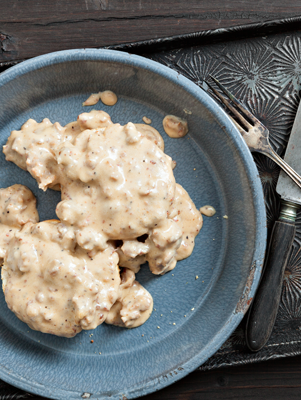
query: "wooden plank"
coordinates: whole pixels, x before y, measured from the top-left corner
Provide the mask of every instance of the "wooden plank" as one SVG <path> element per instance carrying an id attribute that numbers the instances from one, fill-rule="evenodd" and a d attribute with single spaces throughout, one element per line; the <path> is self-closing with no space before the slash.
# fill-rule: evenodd
<path id="1" fill-rule="evenodd" d="M 220 369 L 206 372 L 196 371 L 172 385 L 152 394 L 142 397 L 141 400 L 234 400 L 242 399 L 247 400 L 299 400 L 301 396 L 301 356 L 285 358 L 259 363 Z M 43 400 L 40 396 L 32 396 L 31 400 Z M 7 389 L 3 388 L 3 394 L 7 393 Z M 3 395 L 0 390 L 0 397 Z"/>
<path id="2" fill-rule="evenodd" d="M 206 372 L 196 371 L 167 388 L 142 398 L 144 400 L 215 400 L 236 400 L 240 399 L 249 400 L 267 400 L 300 399 L 301 395 L 301 356 L 296 357 L 274 360 L 269 361 L 257 364 L 250 364 L 242 366 L 214 370 Z"/>
<path id="3" fill-rule="evenodd" d="M 185 17 L 191 15 L 204 15 L 204 19 L 210 18 L 216 20 L 227 19 L 235 17 L 237 19 L 245 19 L 262 20 L 262 18 L 271 18 L 300 13 L 300 2 L 292 0 L 285 2 L 278 0 L 267 0 L 265 1 L 255 0 L 251 2 L 246 0 L 232 0 L 228 1 L 216 0 L 207 1 L 191 0 L 189 2 L 181 0 L 167 0 L 163 1 L 157 0 L 129 0 L 125 1 L 115 0 L 55 0 L 51 2 L 44 0 L 2 0 L 0 6 L 0 22 L 34 22 L 41 24 L 47 22 L 64 22 L 67 20 L 105 19 L 111 18 L 118 19 L 123 19 L 147 17 Z"/>
<path id="4" fill-rule="evenodd" d="M 25 59 L 50 52 L 59 50 L 88 47 L 93 48 L 116 44 L 189 33 L 196 31 L 213 29 L 288 17 L 301 14 L 301 6 L 299 1 L 292 0 L 284 4 L 282 0 L 254 1 L 237 0 L 227 1 L 220 0 L 202 1 L 192 0 L 188 3 L 182 0 L 129 0 L 125 1 L 115 0 L 56 0 L 52 1 L 44 0 L 1 0 L 0 5 L 0 63 Z"/>
<path id="5" fill-rule="evenodd" d="M 46 21 L 63 21 L 77 17 L 81 19 L 103 16 L 105 18 L 126 18 L 146 16 L 168 16 L 202 14 L 212 15 L 216 13 L 215 17 L 219 18 L 226 13 L 234 13 L 239 16 L 244 13 L 243 19 L 252 16 L 257 18 L 261 15 L 266 15 L 266 17 L 295 13 L 300 11 L 300 6 L 297 1 L 290 1 L 285 3 L 278 0 L 255 1 L 237 0 L 226 1 L 216 0 L 207 1 L 191 0 L 189 2 L 178 0 L 167 0 L 163 1 L 157 0 L 129 0 L 125 1 L 115 0 L 74 0 L 72 1 L 58 0 L 51 2 L 46 0 L 42 1 L 32 0 L 7 0 L 1 2 L 0 11 L 1 9 L 0 22 L 35 21 L 39 22 Z M 95 11 L 101 12 L 96 15 Z"/>

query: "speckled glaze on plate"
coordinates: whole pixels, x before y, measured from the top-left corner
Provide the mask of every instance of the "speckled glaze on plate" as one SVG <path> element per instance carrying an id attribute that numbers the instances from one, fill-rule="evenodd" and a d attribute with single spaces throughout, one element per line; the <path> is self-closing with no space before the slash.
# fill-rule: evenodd
<path id="1" fill-rule="evenodd" d="M 145 265 L 136 277 L 150 292 L 154 299 L 154 311 L 149 320 L 139 328 L 128 330 L 103 324 L 94 331 L 83 332 L 71 339 L 61 338 L 33 331 L 15 317 L 6 305 L 3 294 L 0 295 L 0 378 L 27 391 L 56 399 L 114 399 L 135 398 L 162 388 L 181 378 L 203 363 L 222 345 L 239 323 L 247 309 L 259 281 L 266 243 L 265 211 L 261 184 L 250 152 L 234 126 L 222 109 L 203 91 L 183 76 L 155 62 L 137 56 L 115 51 L 90 49 L 64 51 L 41 56 L 13 67 L 0 76 L 0 145 L 4 145 L 12 129 L 18 129 L 30 117 L 40 121 L 44 116 L 64 124 L 75 119 L 79 113 L 95 108 L 109 112 L 114 122 L 124 123 L 130 121 L 141 124 L 143 115 L 150 118 L 154 127 L 160 131 L 165 141 L 165 152 L 178 162 L 175 171 L 175 178 L 189 193 L 198 208 L 208 203 L 218 210 L 213 218 L 204 218 L 204 226 L 197 238 L 193 256 L 178 263 L 175 270 L 161 277 L 152 275 Z M 7 162 L 1 152 L 0 159 L 0 186 L 5 187 L 17 183 L 26 184 L 37 197 L 41 220 L 55 217 L 55 206 L 60 197 L 59 193 L 50 190 L 43 194 L 30 174 Z M 174 114 L 188 120 L 189 134 L 182 139 L 169 139 L 163 131 L 162 121 L 165 114 Z M 108 107 L 99 102 L 96 106 L 83 108 L 81 104 L 91 93 L 106 89 L 114 90 L 119 99 L 115 106 Z"/>

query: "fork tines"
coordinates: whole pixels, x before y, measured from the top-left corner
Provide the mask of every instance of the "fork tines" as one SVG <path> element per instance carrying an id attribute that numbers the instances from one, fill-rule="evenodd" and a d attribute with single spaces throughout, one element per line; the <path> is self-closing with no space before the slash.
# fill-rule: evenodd
<path id="1" fill-rule="evenodd" d="M 237 120 L 230 116 L 230 117 L 241 132 L 242 128 L 238 123 L 237 119 L 245 128 L 249 129 L 253 126 L 248 122 L 246 118 L 248 118 L 254 125 L 258 125 L 258 124 L 262 125 L 258 119 L 252 114 L 226 89 L 217 79 L 210 75 L 210 77 L 228 98 L 228 99 L 221 94 L 207 81 L 205 81 L 209 88 L 214 93 L 214 97 L 219 99 L 235 116 Z M 231 100 L 237 108 L 232 105 L 229 100 Z M 240 112 L 236 109 L 239 108 Z"/>

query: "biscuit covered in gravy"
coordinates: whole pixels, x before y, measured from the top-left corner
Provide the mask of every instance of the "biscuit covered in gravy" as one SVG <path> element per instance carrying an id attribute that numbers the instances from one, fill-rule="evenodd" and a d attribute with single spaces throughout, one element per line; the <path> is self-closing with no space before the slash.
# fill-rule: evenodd
<path id="1" fill-rule="evenodd" d="M 111 308 L 119 296 L 120 279 L 117 254 L 112 246 L 108 246 L 104 251 L 96 253 L 91 257 L 89 253 L 80 248 L 75 246 L 74 238 L 67 228 L 58 221 L 45 221 L 37 224 L 27 223 L 21 231 L 16 233 L 14 238 L 10 241 L 2 269 L 3 290 L 8 307 L 16 314 L 18 318 L 27 323 L 32 329 L 59 336 L 72 337 L 83 329 L 94 329 L 99 325 L 104 322 Z"/>

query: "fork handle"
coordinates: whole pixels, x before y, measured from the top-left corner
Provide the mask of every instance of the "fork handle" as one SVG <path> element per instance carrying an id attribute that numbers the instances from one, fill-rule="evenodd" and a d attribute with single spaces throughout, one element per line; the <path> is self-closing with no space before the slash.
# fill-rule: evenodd
<path id="1" fill-rule="evenodd" d="M 301 176 L 291 167 L 275 152 L 270 147 L 267 152 L 265 148 L 265 150 L 261 152 L 271 159 L 282 168 L 283 171 L 296 183 L 299 188 L 301 188 Z"/>

